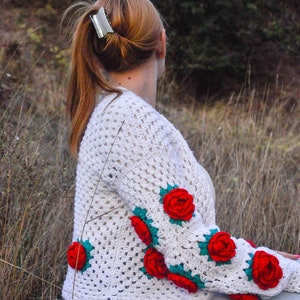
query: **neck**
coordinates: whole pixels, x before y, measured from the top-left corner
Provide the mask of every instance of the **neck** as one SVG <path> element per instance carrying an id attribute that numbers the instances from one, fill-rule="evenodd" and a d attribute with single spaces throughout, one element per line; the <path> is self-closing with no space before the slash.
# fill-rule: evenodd
<path id="1" fill-rule="evenodd" d="M 155 108 L 156 98 L 157 80 L 158 76 L 157 71 L 157 67 L 154 59 L 141 65 L 131 70 L 119 73 L 113 72 L 108 73 L 108 79 L 113 85 L 123 87 L 133 92 L 142 98 L 151 105 Z"/>

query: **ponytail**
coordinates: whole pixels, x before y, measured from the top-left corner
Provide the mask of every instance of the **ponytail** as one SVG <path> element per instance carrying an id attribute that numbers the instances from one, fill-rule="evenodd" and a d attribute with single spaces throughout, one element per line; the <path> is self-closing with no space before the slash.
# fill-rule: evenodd
<path id="1" fill-rule="evenodd" d="M 90 117 L 95 107 L 96 99 L 97 95 L 103 90 L 112 93 L 122 94 L 119 90 L 108 83 L 102 71 L 122 72 L 139 65 L 149 59 L 154 52 L 158 43 L 161 31 L 163 26 L 158 13 L 152 4 L 149 0 L 116 0 L 112 1 L 106 0 L 99 0 L 93 5 L 83 2 L 72 5 L 65 13 L 63 20 L 66 20 L 67 15 L 71 15 L 71 11 L 75 8 L 83 6 L 84 11 L 72 27 L 73 36 L 71 50 L 71 66 L 69 83 L 67 95 L 67 105 L 66 109 L 71 121 L 70 136 L 70 151 L 73 156 L 77 156 L 83 135 Z M 104 7 L 110 20 L 115 33 L 111 33 L 100 39 L 99 39 L 90 19 L 90 14 L 96 14 L 100 7 Z M 77 14 L 83 12 L 77 10 Z M 76 19 L 75 15 L 72 19 Z"/>
<path id="2" fill-rule="evenodd" d="M 71 121 L 70 130 L 70 140 L 69 140 L 71 155 L 77 156 L 79 146 L 85 130 L 88 121 L 95 106 L 96 97 L 101 89 L 110 92 L 119 92 L 109 85 L 104 78 L 100 71 L 101 67 L 99 62 L 93 52 L 93 41 L 95 34 L 93 26 L 90 20 L 89 15 L 96 9 L 90 9 L 85 12 L 79 20 L 74 33 L 71 49 L 71 67 L 67 98 L 67 105 L 66 109 Z"/>

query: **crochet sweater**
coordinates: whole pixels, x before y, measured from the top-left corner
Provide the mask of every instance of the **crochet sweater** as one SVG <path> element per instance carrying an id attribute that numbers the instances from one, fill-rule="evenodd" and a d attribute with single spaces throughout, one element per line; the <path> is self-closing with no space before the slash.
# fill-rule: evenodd
<path id="1" fill-rule="evenodd" d="M 287 259 L 264 247 L 255 248 L 246 241 L 232 237 L 229 233 L 223 232 L 215 225 L 214 191 L 209 175 L 198 163 L 181 135 L 170 122 L 142 99 L 130 91 L 123 90 L 122 96 L 117 97 L 113 94 L 102 94 L 89 122 L 80 146 L 76 178 L 76 184 L 73 241 L 68 250 L 68 270 L 63 288 L 63 299 L 70 299 L 165 299 L 211 299 L 215 291 L 231 295 L 232 299 L 247 299 L 249 298 L 234 298 L 236 294 L 261 295 L 263 299 L 286 291 L 300 293 L 300 266 L 297 262 Z M 253 295 L 249 299 L 257 299 Z"/>

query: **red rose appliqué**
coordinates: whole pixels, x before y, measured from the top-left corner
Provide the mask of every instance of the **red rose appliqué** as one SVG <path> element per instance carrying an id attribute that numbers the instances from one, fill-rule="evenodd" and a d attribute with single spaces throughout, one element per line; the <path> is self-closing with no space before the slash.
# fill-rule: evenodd
<path id="1" fill-rule="evenodd" d="M 196 293 L 198 289 L 197 285 L 192 281 L 184 276 L 178 274 L 170 273 L 169 273 L 167 277 L 167 279 L 171 281 L 177 286 L 184 289 L 188 290 L 189 293 Z"/>
<path id="2" fill-rule="evenodd" d="M 148 227 L 145 223 L 141 218 L 136 216 L 132 216 L 131 218 L 130 216 L 131 223 L 135 230 L 138 236 L 142 241 L 144 243 L 147 245 L 149 245 L 150 244 L 152 240 L 151 233 Z"/>
<path id="3" fill-rule="evenodd" d="M 163 206 L 164 210 L 170 217 L 171 218 L 177 220 L 187 221 L 191 219 L 195 210 L 195 206 L 193 202 L 193 197 L 192 195 L 188 193 L 188 191 L 182 188 L 175 188 L 172 190 L 163 197 Z"/>
<path id="4" fill-rule="evenodd" d="M 229 294 L 230 299 L 237 300 L 259 300 L 258 296 L 254 295 L 246 294 L 237 294 L 233 295 L 234 294 L 230 295 Z"/>
<path id="5" fill-rule="evenodd" d="M 276 287 L 283 276 L 283 272 L 276 257 L 263 251 L 257 251 L 253 257 L 252 272 L 253 280 L 261 289 L 265 290 Z"/>
<path id="6" fill-rule="evenodd" d="M 208 244 L 208 251 L 211 258 L 212 259 L 217 262 L 226 262 L 228 261 L 235 256 L 236 252 L 236 246 L 234 242 L 231 238 L 229 234 L 225 232 L 216 232 L 211 238 Z"/>
<path id="7" fill-rule="evenodd" d="M 145 254 L 144 261 L 144 266 L 146 271 L 150 276 L 155 277 L 161 279 L 161 278 L 165 278 L 169 271 L 165 263 L 163 254 L 158 251 L 154 248 L 148 248 Z"/>
<path id="8" fill-rule="evenodd" d="M 84 246 L 80 243 L 76 241 L 75 241 L 68 247 L 67 256 L 68 263 L 70 267 L 76 270 L 80 270 L 85 266 L 87 259 L 87 255 Z"/>

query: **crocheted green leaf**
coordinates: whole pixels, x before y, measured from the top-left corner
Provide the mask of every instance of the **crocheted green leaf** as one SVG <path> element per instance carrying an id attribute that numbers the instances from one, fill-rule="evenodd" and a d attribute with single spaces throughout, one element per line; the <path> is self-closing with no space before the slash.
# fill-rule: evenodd
<path id="1" fill-rule="evenodd" d="M 163 201 L 163 197 L 167 194 L 172 190 L 176 188 L 178 188 L 178 184 L 177 186 L 176 184 L 172 186 L 173 185 L 167 184 L 167 188 L 165 189 L 161 187 L 160 192 L 160 197 L 161 195 L 160 202 L 162 205 Z"/>
<path id="2" fill-rule="evenodd" d="M 146 269 L 144 268 L 146 267 L 142 267 L 141 269 L 140 267 L 140 271 L 141 271 L 146 275 L 148 279 L 152 279 L 153 277 L 147 273 Z"/>
<path id="3" fill-rule="evenodd" d="M 205 288 L 205 284 L 201 279 L 199 275 L 192 276 L 191 274 L 192 272 L 191 270 L 185 271 L 184 268 L 183 264 L 179 264 L 181 265 L 170 266 L 169 270 L 170 270 L 171 273 L 178 274 L 187 278 L 193 282 L 201 289 Z"/>
<path id="4" fill-rule="evenodd" d="M 206 241 L 204 242 L 198 242 L 198 245 L 200 249 L 200 254 L 206 256 L 208 256 L 209 255 L 207 247 L 208 247 L 208 242 Z"/>
<path id="5" fill-rule="evenodd" d="M 244 271 L 246 274 L 248 278 L 248 281 L 252 281 L 253 280 L 252 271 L 253 271 L 252 268 L 253 259 L 254 255 L 251 253 L 249 253 L 249 255 L 251 259 L 247 261 L 245 261 L 249 264 L 249 268 L 245 269 L 244 270 Z"/>
<path id="6" fill-rule="evenodd" d="M 138 216 L 143 219 L 146 218 L 147 210 L 145 209 L 143 209 L 139 207 L 135 207 L 134 211 L 133 209 L 133 214 L 137 216 Z"/>
<path id="7" fill-rule="evenodd" d="M 218 231 L 218 229 L 212 229 L 210 230 L 211 234 L 209 235 L 204 235 L 205 239 L 205 241 L 203 242 L 198 242 L 198 245 L 200 249 L 200 254 L 202 255 L 206 255 L 208 256 L 208 260 L 211 261 L 212 261 L 212 260 L 209 255 L 208 250 L 208 246 L 209 242 L 213 235 L 217 233 Z"/>
<path id="8" fill-rule="evenodd" d="M 223 262 L 216 262 L 216 266 L 229 265 L 233 262 L 230 261 L 227 261 Z"/>
<path id="9" fill-rule="evenodd" d="M 94 249 L 95 249 L 88 240 L 84 241 L 80 239 L 77 239 L 77 241 L 81 244 L 82 244 L 85 249 L 86 253 L 86 262 L 83 268 L 80 270 L 81 272 L 82 273 L 88 269 L 91 265 L 89 261 L 94 257 L 91 255 L 91 251 Z"/>
<path id="10" fill-rule="evenodd" d="M 149 229 L 151 233 L 152 239 L 152 243 L 150 244 L 155 245 L 159 245 L 158 236 L 158 228 L 155 227 L 150 225 L 151 224 L 147 224 Z"/>
<path id="11" fill-rule="evenodd" d="M 169 220 L 171 224 L 174 224 L 182 226 L 182 222 L 184 222 L 182 220 L 178 220 L 171 218 Z"/>

